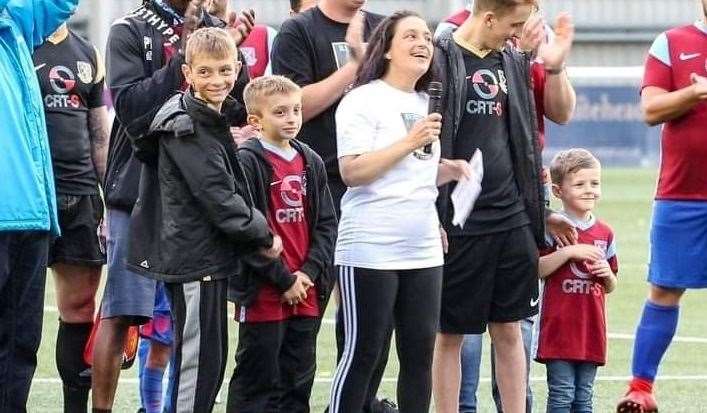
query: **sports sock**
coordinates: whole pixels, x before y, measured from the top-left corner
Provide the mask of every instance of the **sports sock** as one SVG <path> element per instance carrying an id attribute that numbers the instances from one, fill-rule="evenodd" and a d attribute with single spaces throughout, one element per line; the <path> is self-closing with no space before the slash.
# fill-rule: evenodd
<path id="1" fill-rule="evenodd" d="M 158 368 L 152 368 L 145 366 L 142 379 L 140 383 L 140 390 L 141 396 L 146 413 L 161 413 L 162 405 L 162 381 L 164 373 L 164 369 Z"/>
<path id="2" fill-rule="evenodd" d="M 56 359 L 56 366 L 63 383 L 64 411 L 71 412 L 87 412 L 88 396 L 91 385 L 91 378 L 87 375 L 80 374 L 90 367 L 84 362 L 83 355 L 84 349 L 92 328 L 93 323 L 69 323 L 59 320 L 55 355 Z"/>
<path id="3" fill-rule="evenodd" d="M 139 340 L 138 351 L 138 378 L 141 388 L 144 376 L 144 372 L 147 360 L 149 354 L 150 344 L 150 340 L 145 338 L 141 336 Z M 141 402 L 141 406 L 144 407 L 146 403 L 144 399 L 141 390 L 140 394 Z"/>
<path id="4" fill-rule="evenodd" d="M 653 382 L 657 374 L 657 370 L 661 360 L 671 342 L 676 330 L 679 316 L 679 306 L 664 306 L 646 301 L 640 322 L 637 328 L 633 352 L 632 373 L 634 377 Z"/>

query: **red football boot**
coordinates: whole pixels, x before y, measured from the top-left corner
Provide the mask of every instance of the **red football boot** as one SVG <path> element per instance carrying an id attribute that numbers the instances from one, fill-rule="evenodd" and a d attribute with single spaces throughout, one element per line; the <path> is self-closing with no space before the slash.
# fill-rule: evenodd
<path id="1" fill-rule="evenodd" d="M 629 385 L 629 389 L 624 397 L 618 402 L 616 412 L 619 413 L 658 413 L 657 403 L 652 391 L 652 383 L 646 380 L 638 378 L 634 378 Z"/>

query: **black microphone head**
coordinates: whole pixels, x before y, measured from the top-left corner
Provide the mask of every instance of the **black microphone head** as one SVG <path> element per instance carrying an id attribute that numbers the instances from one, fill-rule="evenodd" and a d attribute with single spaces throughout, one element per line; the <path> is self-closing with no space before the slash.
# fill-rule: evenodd
<path id="1" fill-rule="evenodd" d="M 441 97 L 443 93 L 443 86 L 441 82 L 435 81 L 433 81 L 429 83 L 428 88 L 428 93 L 429 97 L 433 99 L 437 98 L 441 98 Z"/>

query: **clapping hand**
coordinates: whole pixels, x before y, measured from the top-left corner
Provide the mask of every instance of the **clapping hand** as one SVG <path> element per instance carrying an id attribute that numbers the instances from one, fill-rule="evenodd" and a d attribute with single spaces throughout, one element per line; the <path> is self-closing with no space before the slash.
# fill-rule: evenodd
<path id="1" fill-rule="evenodd" d="M 255 14 L 254 10 L 250 9 L 248 10 L 242 10 L 240 16 L 234 11 L 228 13 L 226 30 L 228 31 L 236 44 L 238 46 L 249 36 L 255 24 Z"/>
<path id="2" fill-rule="evenodd" d="M 567 13 L 561 13 L 556 20 L 554 31 L 555 37 L 548 43 L 541 43 L 539 49 L 539 54 L 546 68 L 554 70 L 558 70 L 564 66 L 573 44 L 575 30 L 572 17 Z"/>

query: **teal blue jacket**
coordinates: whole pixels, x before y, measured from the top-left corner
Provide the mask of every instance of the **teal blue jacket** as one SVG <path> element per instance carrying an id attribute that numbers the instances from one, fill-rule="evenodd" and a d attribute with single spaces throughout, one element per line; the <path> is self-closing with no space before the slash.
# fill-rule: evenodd
<path id="1" fill-rule="evenodd" d="M 32 52 L 67 19 L 71 16 L 79 0 L 0 0 L 0 231 L 50 230 L 55 236 L 59 233 L 53 175 L 46 128 L 39 86 L 34 71 Z"/>

